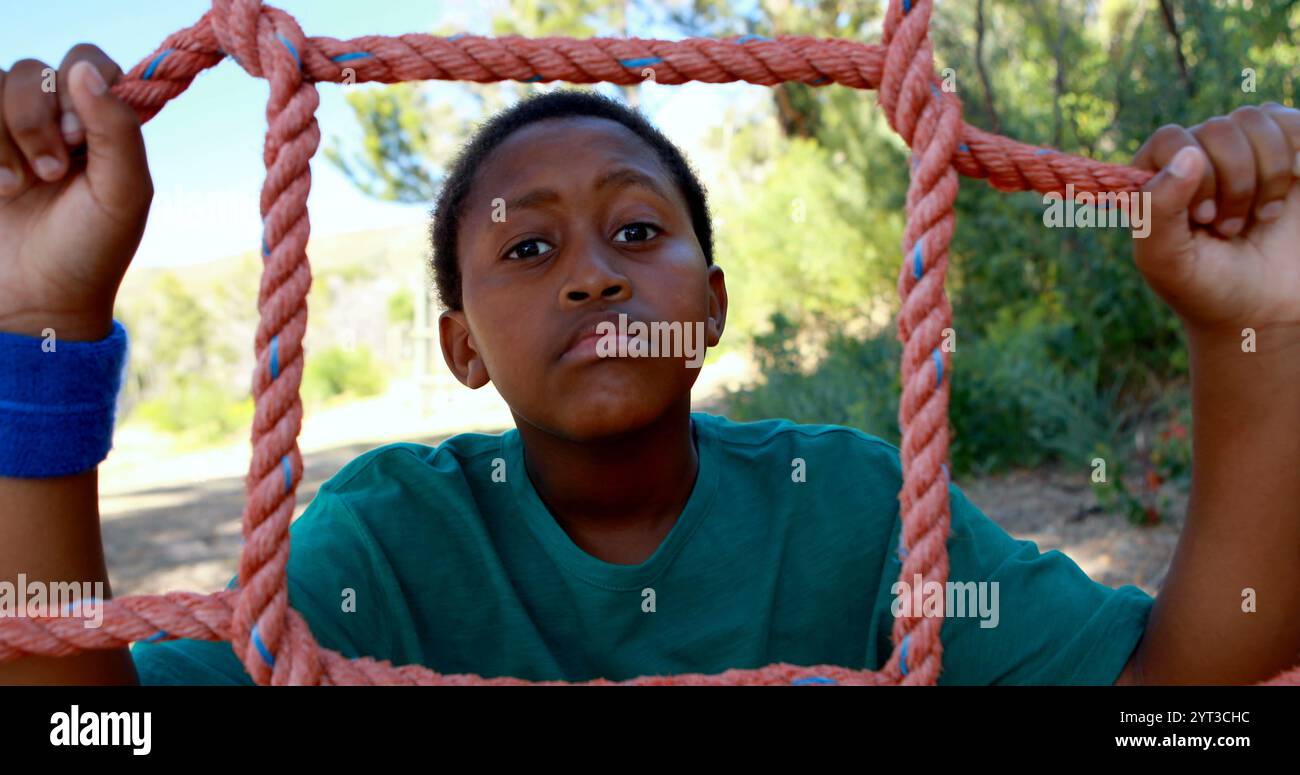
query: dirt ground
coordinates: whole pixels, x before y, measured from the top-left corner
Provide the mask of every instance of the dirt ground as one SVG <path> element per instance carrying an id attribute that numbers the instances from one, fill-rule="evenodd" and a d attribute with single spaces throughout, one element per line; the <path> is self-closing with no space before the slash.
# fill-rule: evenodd
<path id="1" fill-rule="evenodd" d="M 221 589 L 237 571 L 244 492 L 242 476 L 204 478 L 196 474 L 193 481 L 101 495 L 102 530 L 113 596 L 184 590 L 206 592 Z M 1034 541 L 1042 552 L 1059 548 L 1097 581 L 1112 586 L 1135 584 L 1150 594 L 1158 593 L 1177 541 L 1180 521 L 1149 527 L 1132 527 L 1122 515 L 1101 511 L 1084 474 L 1042 468 L 956 482 L 974 504 L 1015 537 Z M 317 488 L 351 459 L 387 441 L 347 444 L 304 454 L 305 476 L 297 492 L 297 517 L 314 496 Z M 408 439 L 430 444 L 437 443 L 444 435 Z M 1178 499 L 1170 513 L 1181 515 L 1186 503 Z"/>
<path id="2" fill-rule="evenodd" d="M 1108 512 L 1099 506 L 1085 472 L 1066 473 L 1057 468 L 1041 468 L 957 482 L 958 486 L 976 506 L 1013 536 L 1035 542 L 1041 552 L 1059 550 L 1073 559 L 1093 579 L 1109 586 L 1134 584 L 1153 596 L 1160 590 L 1177 542 L 1186 508 L 1186 496 L 1166 486 L 1161 493 L 1170 498 L 1164 522 L 1151 526 L 1134 526 L 1121 514 Z"/>

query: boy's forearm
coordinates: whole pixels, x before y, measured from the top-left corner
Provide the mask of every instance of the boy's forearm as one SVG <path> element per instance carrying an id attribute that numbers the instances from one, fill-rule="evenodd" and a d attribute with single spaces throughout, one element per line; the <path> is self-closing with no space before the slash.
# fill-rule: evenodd
<path id="1" fill-rule="evenodd" d="M 99 525 L 97 468 L 85 472 L 69 476 L 36 479 L 0 477 L 0 580 L 18 585 L 20 573 L 25 584 L 63 582 L 103 584 L 103 599 L 111 598 Z M 27 657 L 0 665 L 0 684 L 133 684 L 139 682 L 127 648 L 87 652 L 67 657 Z"/>
<path id="2" fill-rule="evenodd" d="M 1193 413 L 1192 483 L 1187 518 L 1166 581 L 1156 601 L 1137 655 L 1145 683 L 1247 683 L 1261 681 L 1300 662 L 1300 329 L 1257 329 L 1254 352 L 1243 351 L 1243 337 L 1231 333 L 1217 334 L 1189 331 Z"/>

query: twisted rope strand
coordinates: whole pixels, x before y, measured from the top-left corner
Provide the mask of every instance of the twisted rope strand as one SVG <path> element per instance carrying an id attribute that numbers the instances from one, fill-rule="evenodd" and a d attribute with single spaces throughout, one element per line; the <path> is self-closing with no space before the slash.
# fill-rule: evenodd
<path id="1" fill-rule="evenodd" d="M 349 659 L 318 644 L 302 616 L 288 605 L 287 576 L 292 515 L 304 465 L 297 441 L 304 415 L 300 395 L 311 271 L 308 258 L 310 162 L 319 145 L 317 83 L 402 82 L 413 80 L 642 83 L 641 69 L 652 65 L 658 84 L 745 82 L 770 86 L 788 82 L 878 90 L 878 103 L 913 153 L 899 281 L 902 390 L 899 406 L 903 483 L 899 494 L 901 581 L 944 584 L 950 571 L 946 546 L 950 525 L 948 461 L 951 358 L 940 344 L 953 319 L 945 287 L 959 175 L 986 179 L 999 190 L 1092 193 L 1138 191 L 1153 173 L 1078 157 L 992 135 L 964 123 L 960 99 L 939 88 L 928 31 L 934 0 L 890 0 L 881 45 L 806 36 L 696 38 L 679 41 L 602 38 L 592 39 L 408 35 L 353 38 L 307 37 L 291 15 L 255 0 L 216 0 L 196 24 L 171 35 L 112 88 L 146 122 L 190 86 L 196 76 L 229 56 L 251 75 L 270 81 L 264 163 L 268 173 L 259 199 L 264 226 L 252 394 L 255 398 L 238 588 L 207 594 L 176 592 L 103 601 L 102 628 L 88 630 L 79 616 L 0 619 L 0 664 L 28 655 L 59 656 L 181 638 L 228 642 L 257 684 L 545 685 L 570 683 L 447 673 L 365 657 Z M 778 663 L 756 669 L 578 682 L 590 685 L 935 684 L 942 668 L 941 618 L 913 612 L 895 619 L 892 632 L 895 649 L 880 671 Z M 1300 665 L 1266 683 L 1300 685 Z"/>

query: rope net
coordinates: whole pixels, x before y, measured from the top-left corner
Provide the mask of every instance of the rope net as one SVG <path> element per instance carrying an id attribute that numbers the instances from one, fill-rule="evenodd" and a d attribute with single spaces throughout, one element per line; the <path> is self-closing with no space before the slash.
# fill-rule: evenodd
<path id="1" fill-rule="evenodd" d="M 408 35 L 352 38 L 307 37 L 291 15 L 255 0 L 213 0 L 211 9 L 193 26 L 170 35 L 155 52 L 134 66 L 112 89 L 146 122 L 189 87 L 196 76 L 229 56 L 251 75 L 270 82 L 264 162 L 267 172 L 261 195 L 264 270 L 259 289 L 251 463 L 246 478 L 238 588 L 209 594 L 178 592 L 103 601 L 102 627 L 87 630 L 78 616 L 0 619 L 0 664 L 28 655 L 58 656 L 180 638 L 228 642 L 257 685 L 463 684 L 562 684 L 567 682 L 438 673 L 425 667 L 343 656 L 318 644 L 303 617 L 289 606 L 286 571 L 290 548 L 289 529 L 304 463 L 297 444 L 303 413 L 300 392 L 311 271 L 308 259 L 310 162 L 319 145 L 317 82 L 402 82 L 416 80 L 549 82 L 639 84 L 648 65 L 657 84 L 744 82 L 769 86 L 790 82 L 876 90 L 890 125 L 913 150 L 899 289 L 898 339 L 903 343 L 901 401 L 901 580 L 946 583 L 949 570 L 946 546 L 950 522 L 948 481 L 950 356 L 939 344 L 952 319 L 945 284 L 959 175 L 986 179 L 999 190 L 1092 193 L 1137 191 L 1153 174 L 1020 143 L 965 124 L 957 95 L 939 88 L 928 31 L 933 0 L 890 0 L 880 45 L 805 36 L 702 38 L 673 41 L 632 38 L 594 39 Z M 779 663 L 758 669 L 581 682 L 587 684 L 781 684 L 934 685 L 942 667 L 942 617 L 897 616 L 891 631 L 895 650 L 879 672 Z M 1300 685 L 1300 666 L 1265 683 Z"/>

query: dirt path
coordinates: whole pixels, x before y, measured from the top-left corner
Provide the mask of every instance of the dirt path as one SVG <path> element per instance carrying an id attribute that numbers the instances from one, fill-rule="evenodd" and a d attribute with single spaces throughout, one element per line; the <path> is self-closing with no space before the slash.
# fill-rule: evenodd
<path id="1" fill-rule="evenodd" d="M 113 595 L 152 594 L 175 590 L 209 592 L 223 588 L 237 570 L 241 542 L 241 522 L 245 499 L 243 475 L 207 479 L 100 496 L 102 533 Z M 305 475 L 297 490 L 296 520 L 310 503 L 320 485 L 355 457 L 388 441 L 351 444 L 320 451 L 303 453 Z M 448 434 L 406 439 L 435 445 Z"/>

